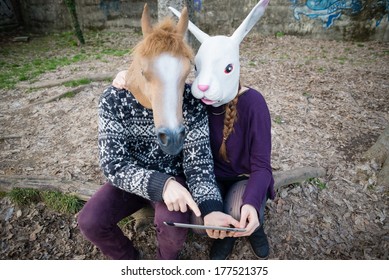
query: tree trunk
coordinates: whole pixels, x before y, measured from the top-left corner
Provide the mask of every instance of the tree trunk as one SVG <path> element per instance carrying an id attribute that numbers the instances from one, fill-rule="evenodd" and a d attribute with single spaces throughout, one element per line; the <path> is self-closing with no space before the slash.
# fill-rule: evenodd
<path id="1" fill-rule="evenodd" d="M 80 44 L 83 45 L 85 44 L 85 40 L 79 23 L 76 9 L 76 5 L 75 0 L 65 0 L 65 2 L 70 14 L 72 23 L 74 30 L 76 36 L 79 41 Z"/>
<path id="2" fill-rule="evenodd" d="M 376 142 L 362 157 L 366 160 L 375 160 L 381 169 L 380 170 L 377 176 L 377 184 L 389 187 L 389 125 L 379 137 Z"/>

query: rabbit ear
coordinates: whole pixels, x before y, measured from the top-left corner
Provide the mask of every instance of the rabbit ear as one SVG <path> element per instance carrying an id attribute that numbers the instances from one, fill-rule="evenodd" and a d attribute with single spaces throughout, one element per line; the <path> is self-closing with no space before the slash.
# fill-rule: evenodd
<path id="1" fill-rule="evenodd" d="M 238 28 L 233 34 L 231 37 L 235 42 L 239 44 L 263 15 L 268 4 L 270 0 L 261 0 L 251 11 L 249 14 Z"/>
<path id="2" fill-rule="evenodd" d="M 195 25 L 190 21 L 189 22 L 188 27 L 189 31 L 193 34 L 200 43 L 204 42 L 206 39 L 210 37 L 209 35 L 202 31 Z M 181 17 L 181 13 L 175 9 L 171 7 L 168 8 L 179 18 Z"/>

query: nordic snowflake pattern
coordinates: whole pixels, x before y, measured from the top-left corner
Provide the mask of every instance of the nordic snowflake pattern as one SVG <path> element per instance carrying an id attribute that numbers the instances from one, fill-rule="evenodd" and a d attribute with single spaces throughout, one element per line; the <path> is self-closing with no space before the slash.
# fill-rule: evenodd
<path id="1" fill-rule="evenodd" d="M 153 112 L 140 105 L 130 92 L 110 87 L 105 90 L 99 102 L 99 148 L 100 164 L 105 175 L 112 184 L 122 189 L 150 200 L 162 200 L 162 190 L 165 180 L 172 176 L 186 176 L 188 187 L 198 205 L 207 201 L 221 201 L 220 193 L 217 187 L 213 171 L 213 161 L 209 143 L 209 130 L 205 107 L 191 95 L 190 85 L 185 86 L 183 111 L 186 136 L 183 151 L 175 156 L 164 153 L 160 148 L 157 141 L 153 119 Z"/>

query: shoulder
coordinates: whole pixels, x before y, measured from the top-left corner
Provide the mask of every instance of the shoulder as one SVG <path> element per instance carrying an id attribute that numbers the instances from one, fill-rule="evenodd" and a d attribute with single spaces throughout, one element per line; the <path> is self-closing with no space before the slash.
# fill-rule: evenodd
<path id="1" fill-rule="evenodd" d="M 104 90 L 100 98 L 100 100 L 105 99 L 115 100 L 116 99 L 120 99 L 129 95 L 129 93 L 128 91 L 124 89 L 120 89 L 115 87 L 111 85 Z"/>
<path id="2" fill-rule="evenodd" d="M 132 102 L 133 97 L 129 91 L 125 89 L 120 89 L 113 86 L 109 86 L 109 87 L 105 89 L 100 98 L 99 102 L 100 106 L 110 106 L 119 107 L 124 106 Z"/>
<path id="3" fill-rule="evenodd" d="M 267 104 L 265 99 L 261 93 L 255 89 L 251 88 L 247 88 L 249 89 L 241 95 L 238 100 L 238 107 L 242 110 L 255 111 L 259 111 L 259 109 L 266 109 L 267 111 Z"/>

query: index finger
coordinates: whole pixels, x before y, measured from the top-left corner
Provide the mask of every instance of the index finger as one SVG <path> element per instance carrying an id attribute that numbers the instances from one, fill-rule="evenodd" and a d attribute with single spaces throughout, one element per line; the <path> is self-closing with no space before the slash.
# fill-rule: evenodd
<path id="1" fill-rule="evenodd" d="M 193 199 L 189 193 L 188 192 L 188 196 L 186 196 L 186 203 L 194 213 L 197 217 L 200 217 L 201 216 L 201 212 L 196 203 Z"/>

